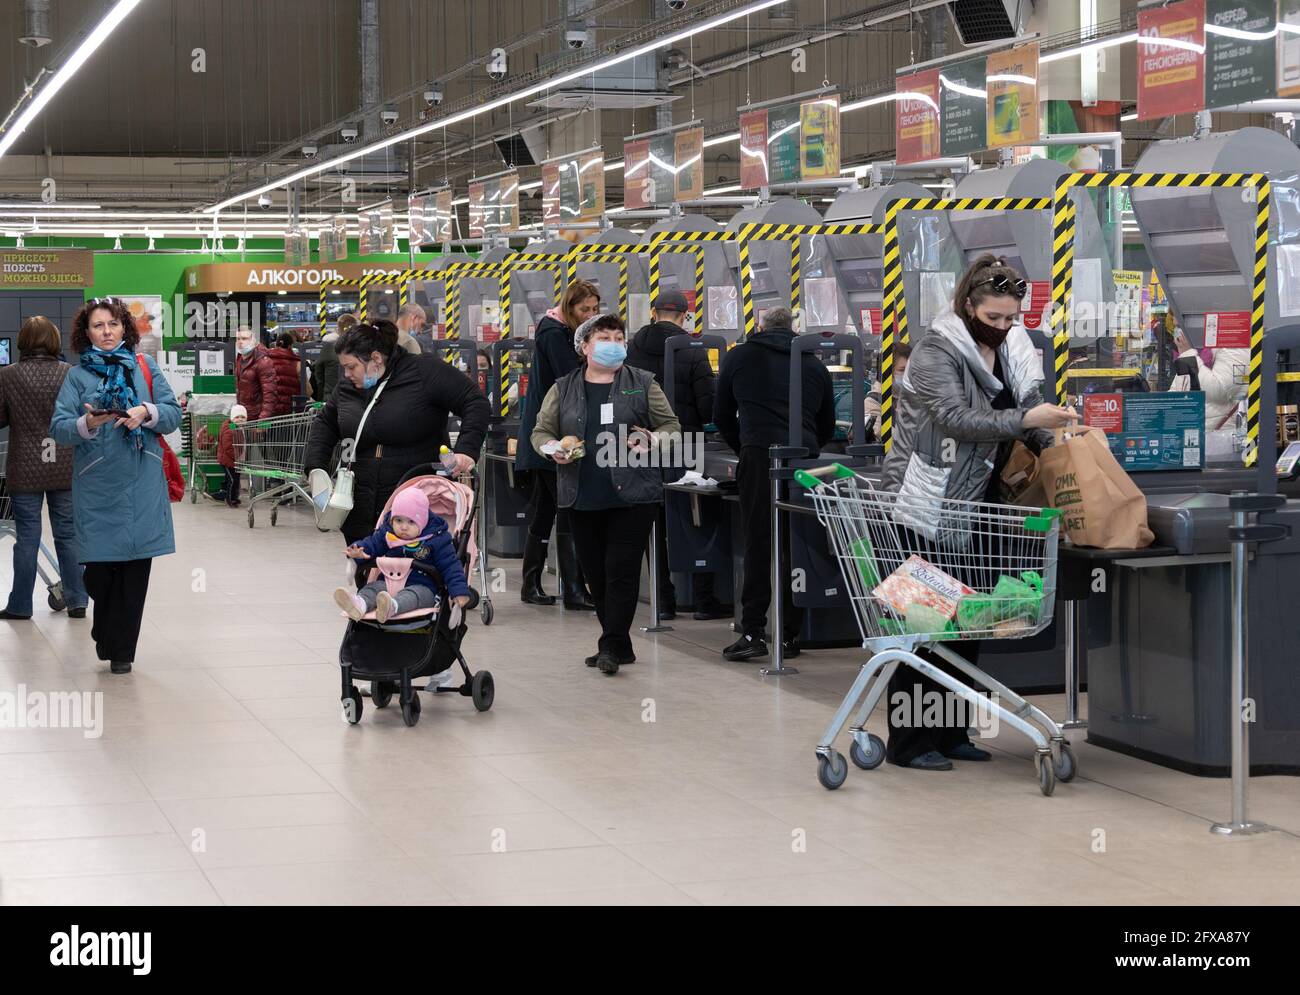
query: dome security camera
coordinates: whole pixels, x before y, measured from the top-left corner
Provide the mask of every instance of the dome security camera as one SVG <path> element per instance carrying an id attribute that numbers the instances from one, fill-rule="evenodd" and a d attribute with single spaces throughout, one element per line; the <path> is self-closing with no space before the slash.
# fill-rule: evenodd
<path id="1" fill-rule="evenodd" d="M 305 158 L 313 158 L 317 155 L 318 147 L 312 144 L 302 146 L 302 153 Z"/>
<path id="2" fill-rule="evenodd" d="M 575 50 L 583 48 L 588 41 L 588 32 L 587 25 L 580 21 L 572 21 L 567 24 L 565 35 L 565 40 L 568 47 Z"/>
<path id="3" fill-rule="evenodd" d="M 687 0 L 667 0 L 667 6 L 674 11 L 682 11 L 687 5 Z"/>
<path id="4" fill-rule="evenodd" d="M 272 199 L 270 195 L 264 193 L 258 197 L 257 204 L 263 210 L 268 210 L 272 205 Z"/>
<path id="5" fill-rule="evenodd" d="M 385 125 L 393 125 L 398 119 L 399 115 L 397 109 L 392 107 L 386 107 L 381 112 L 381 119 Z"/>
<path id="6" fill-rule="evenodd" d="M 358 138 L 358 130 L 356 127 L 346 126 L 341 129 L 342 142 L 351 144 Z"/>
<path id="7" fill-rule="evenodd" d="M 490 78 L 498 81 L 504 79 L 508 73 L 508 61 L 505 51 L 497 49 L 498 53 L 487 63 L 487 72 Z"/>
<path id="8" fill-rule="evenodd" d="M 427 106 L 431 107 L 440 105 L 443 101 L 444 97 L 443 91 L 438 87 L 432 87 L 424 91 L 423 98 Z"/>

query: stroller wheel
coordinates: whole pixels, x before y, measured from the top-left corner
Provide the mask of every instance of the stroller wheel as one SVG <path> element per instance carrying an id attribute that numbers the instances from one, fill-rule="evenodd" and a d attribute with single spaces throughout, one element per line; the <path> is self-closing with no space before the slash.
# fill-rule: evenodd
<path id="1" fill-rule="evenodd" d="M 390 703 L 395 689 L 391 683 L 380 681 L 372 681 L 370 688 L 372 702 L 375 708 L 380 709 L 387 707 Z"/>
<path id="2" fill-rule="evenodd" d="M 413 692 L 410 700 L 401 704 L 401 712 L 404 723 L 409 727 L 416 725 L 419 720 L 421 708 L 421 704 L 418 693 Z"/>
<path id="3" fill-rule="evenodd" d="M 486 626 L 491 625 L 494 617 L 494 612 L 492 603 L 490 599 L 484 598 L 480 606 L 480 612 L 482 623 Z"/>
<path id="4" fill-rule="evenodd" d="M 491 709 L 494 699 L 494 679 L 489 671 L 480 671 L 474 674 L 471 683 L 471 691 L 472 699 L 477 710 L 483 712 Z"/>
<path id="5" fill-rule="evenodd" d="M 353 687 L 349 691 L 348 696 L 343 698 L 343 716 L 345 721 L 352 725 L 357 724 L 361 719 L 363 707 L 361 694 L 357 688 Z"/>

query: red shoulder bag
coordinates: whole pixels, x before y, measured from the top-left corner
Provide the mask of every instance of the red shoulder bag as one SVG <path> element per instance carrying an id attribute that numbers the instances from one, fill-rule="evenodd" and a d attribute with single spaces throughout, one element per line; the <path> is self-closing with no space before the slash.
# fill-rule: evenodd
<path id="1" fill-rule="evenodd" d="M 161 447 L 163 467 L 170 502 L 179 502 L 184 498 L 186 483 L 179 459 L 163 437 L 159 434 L 158 439 Z M 145 356 L 136 355 L 149 390 L 151 403 L 154 401 L 152 374 Z"/>

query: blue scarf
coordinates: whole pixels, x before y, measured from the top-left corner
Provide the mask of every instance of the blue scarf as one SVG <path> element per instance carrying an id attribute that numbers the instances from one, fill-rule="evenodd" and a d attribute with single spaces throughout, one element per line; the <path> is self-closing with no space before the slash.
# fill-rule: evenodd
<path id="1" fill-rule="evenodd" d="M 101 377 L 101 383 L 90 399 L 95 408 L 129 410 L 141 403 L 134 389 L 135 354 L 123 343 L 109 353 L 93 347 L 80 355 L 80 365 Z M 137 427 L 129 432 L 137 448 L 143 445 L 143 434 Z"/>

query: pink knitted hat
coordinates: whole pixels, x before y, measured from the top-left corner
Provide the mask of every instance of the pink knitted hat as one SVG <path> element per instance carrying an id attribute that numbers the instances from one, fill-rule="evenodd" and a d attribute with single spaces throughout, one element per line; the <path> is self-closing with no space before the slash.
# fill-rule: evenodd
<path id="1" fill-rule="evenodd" d="M 416 522 L 418 529 L 422 533 L 428 521 L 430 513 L 428 499 L 422 490 L 417 487 L 407 487 L 395 497 L 391 506 L 391 515 L 407 517 Z"/>

